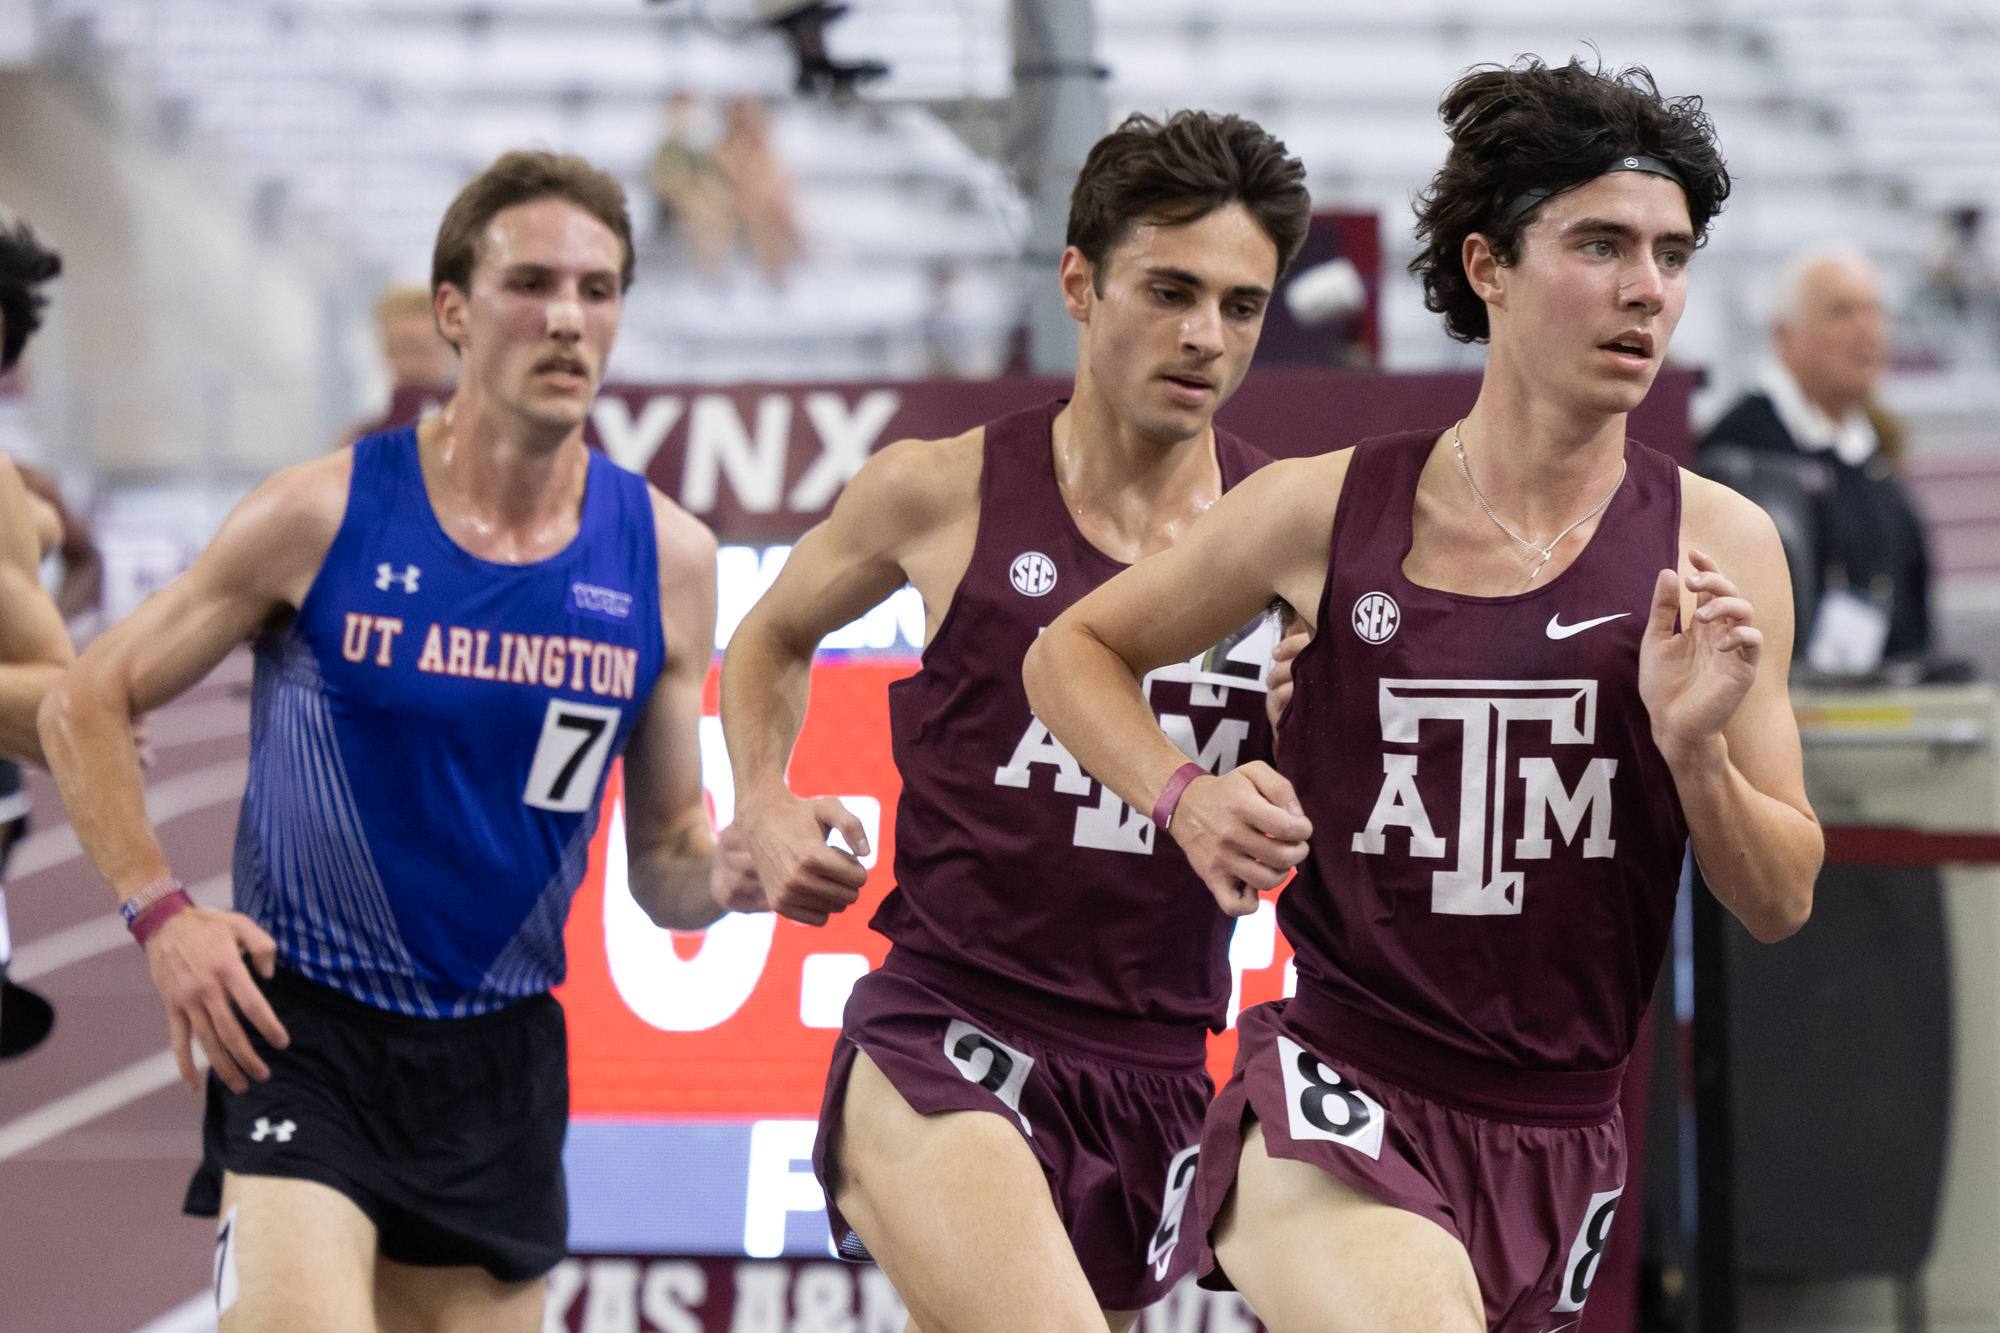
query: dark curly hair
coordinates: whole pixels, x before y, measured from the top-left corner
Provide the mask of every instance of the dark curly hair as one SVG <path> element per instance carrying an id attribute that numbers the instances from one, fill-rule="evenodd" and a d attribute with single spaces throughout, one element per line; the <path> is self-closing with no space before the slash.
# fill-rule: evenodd
<path id="1" fill-rule="evenodd" d="M 1281 276 L 1304 242 L 1312 213 L 1303 164 L 1257 124 L 1233 114 L 1219 115 L 1183 109 L 1162 122 L 1143 114 L 1133 114 L 1093 146 L 1073 188 L 1065 244 L 1077 247 L 1092 266 L 1094 287 L 1102 294 L 1105 257 L 1141 223 L 1186 224 L 1232 202 L 1241 202 L 1276 248 Z"/>
<path id="2" fill-rule="evenodd" d="M 41 245 L 29 225 L 0 211 L 0 319 L 4 319 L 4 338 L 0 338 L 0 373 L 10 369 L 17 363 L 30 336 L 41 326 L 41 311 L 47 306 L 47 299 L 39 290 L 40 285 L 57 276 L 61 269 L 61 257 Z"/>
<path id="3" fill-rule="evenodd" d="M 1502 265 L 1515 261 L 1520 238 L 1548 198 L 1595 179 L 1618 158 L 1634 154 L 1652 157 L 1672 167 L 1680 176 L 1698 245 L 1730 191 L 1730 179 L 1699 96 L 1663 99 L 1651 74 L 1641 66 L 1611 72 L 1588 69 L 1575 59 L 1555 68 L 1534 57 L 1522 57 L 1512 67 L 1483 66 L 1466 73 L 1446 92 L 1438 108 L 1452 143 L 1444 164 L 1416 201 L 1418 251 L 1408 270 L 1423 283 L 1426 308 L 1444 316 L 1449 336 L 1467 343 L 1489 337 L 1488 310 L 1465 273 L 1461 251 L 1468 234 L 1483 234 Z M 1509 206 L 1531 190 L 1547 196 L 1507 217 Z"/>

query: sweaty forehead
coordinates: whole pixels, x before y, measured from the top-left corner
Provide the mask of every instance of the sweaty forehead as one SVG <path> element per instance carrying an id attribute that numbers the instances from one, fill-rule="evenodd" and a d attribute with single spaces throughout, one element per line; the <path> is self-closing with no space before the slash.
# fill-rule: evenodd
<path id="1" fill-rule="evenodd" d="M 1269 287 L 1276 281 L 1277 247 L 1241 202 L 1232 201 L 1186 223 L 1136 222 L 1109 254 L 1107 268 L 1114 272 L 1129 266 L 1140 269 L 1172 268 L 1194 273 L 1207 285 L 1222 289 L 1248 286 Z"/>
<path id="2" fill-rule="evenodd" d="M 495 214 L 481 233 L 475 266 L 502 269 L 523 263 L 575 272 L 605 270 L 616 273 L 621 269 L 623 254 L 618 236 L 593 214 L 564 198 L 547 197 L 504 208 Z"/>

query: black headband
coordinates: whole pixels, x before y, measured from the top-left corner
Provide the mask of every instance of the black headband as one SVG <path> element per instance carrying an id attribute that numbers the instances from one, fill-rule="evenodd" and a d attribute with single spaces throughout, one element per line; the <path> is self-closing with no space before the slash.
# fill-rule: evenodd
<path id="1" fill-rule="evenodd" d="M 1616 159 L 1601 172 L 1599 176 L 1620 172 L 1632 171 L 1655 175 L 1671 180 L 1687 193 L 1687 187 L 1679 172 L 1670 165 L 1652 157 L 1640 155 L 1628 155 Z M 1538 187 L 1527 191 L 1511 202 L 1502 212 L 1495 229 L 1509 227 L 1521 214 L 1575 185 L 1560 187 Z"/>

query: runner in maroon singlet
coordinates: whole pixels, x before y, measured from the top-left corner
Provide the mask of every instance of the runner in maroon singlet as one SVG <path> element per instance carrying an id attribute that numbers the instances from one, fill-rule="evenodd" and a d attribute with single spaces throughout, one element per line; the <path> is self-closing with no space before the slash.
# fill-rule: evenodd
<path id="1" fill-rule="evenodd" d="M 1823 843 L 1804 794 L 1799 742 L 1786 693 L 1792 606 L 1781 543 L 1761 510 L 1625 436 L 1626 415 L 1649 389 L 1685 302 L 1685 269 L 1729 187 L 1699 103 L 1664 102 L 1643 70 L 1611 74 L 1531 62 L 1468 74 L 1443 100 L 1453 148 L 1420 207 L 1418 275 L 1455 336 L 1492 343 L 1480 399 L 1462 424 L 1375 439 L 1332 456 L 1273 465 L 1221 501 L 1180 543 L 1082 600 L 1027 657 L 1028 695 L 1057 738 L 1125 800 L 1161 802 L 1171 835 L 1226 906 L 1275 881 L 1311 845 L 1278 915 L 1298 958 L 1297 996 L 1243 1014 L 1236 1074 L 1210 1111 L 1187 1228 L 1204 1237 L 1203 1281 L 1238 1287 L 1273 1331 L 1440 1329 L 1543 1333 L 1577 1323 L 1623 1187 L 1622 1073 L 1667 942 L 1683 849 L 1690 841 L 1710 886 L 1759 939 L 1780 939 L 1804 923 Z M 1224 777 L 1190 776 L 1136 698 L 1136 676 L 1276 597 L 1299 610 L 1312 638 L 1287 665 L 1294 693 L 1275 737 L 1280 778 L 1249 764 Z"/>
<path id="2" fill-rule="evenodd" d="M 898 442 L 866 465 L 735 634 L 722 673 L 722 715 L 738 783 L 737 819 L 777 910 L 813 924 L 853 902 L 866 875 L 853 857 L 825 845 L 829 828 L 860 848 L 861 828 L 834 800 L 800 801 L 783 784 L 817 642 L 909 581 L 924 596 L 928 635 L 922 670 L 891 687 L 893 745 L 903 784 L 896 829 L 896 886 L 872 923 L 893 942 L 885 964 L 854 987 L 830 1071 L 815 1158 L 843 1253 L 880 1260 L 924 1332 L 1124 1329 L 1192 1266 L 1198 1246 L 1178 1243 L 1206 1106 L 1205 1032 L 1228 1021 L 1230 922 L 1175 844 L 1082 769 L 1031 714 L 1019 676 L 1024 652 L 1063 609 L 1140 558 L 1167 547 L 1220 496 L 1268 460 L 1210 422 L 1247 370 L 1272 287 L 1303 239 L 1309 208 L 1301 165 L 1252 123 L 1186 112 L 1163 124 L 1136 117 L 1093 149 L 1075 190 L 1060 280 L 1081 337 L 1074 398 L 1017 413 L 951 440 Z M 1224 772 L 1267 752 L 1264 690 L 1275 627 L 1259 607 L 1148 679 L 1149 713 L 1204 771 Z"/>

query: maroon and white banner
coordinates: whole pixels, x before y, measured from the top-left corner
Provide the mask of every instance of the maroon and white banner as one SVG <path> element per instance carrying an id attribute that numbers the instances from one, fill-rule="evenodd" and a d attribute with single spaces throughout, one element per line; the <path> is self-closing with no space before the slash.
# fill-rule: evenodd
<path id="1" fill-rule="evenodd" d="M 714 1257 L 578 1256 L 564 1261 L 551 1275 L 543 1333 L 826 1333 L 903 1333 L 908 1313 L 881 1269 L 831 1260 L 754 1260 Z M 1263 1327 L 1236 1293 L 1203 1291 L 1190 1278 L 1142 1315 L 1134 1333 L 1262 1333 Z"/>
<path id="2" fill-rule="evenodd" d="M 593 410 L 588 438 L 623 466 L 642 473 L 709 524 L 723 541 L 756 544 L 791 540 L 826 516 L 838 494 L 874 450 L 899 439 L 952 437 L 1000 415 L 1070 393 L 1070 381 L 1021 377 L 989 380 L 930 380 L 884 383 L 606 386 Z M 1470 410 L 1479 390 L 1478 372 L 1399 374 L 1307 368 L 1276 368 L 1252 372 L 1217 420 L 1276 457 L 1303 456 L 1344 448 L 1370 436 L 1419 427 L 1443 429 Z M 1686 401 L 1699 382 L 1698 372 L 1667 371 L 1630 421 L 1631 435 L 1685 463 L 1693 456 Z M 413 422 L 437 399 L 437 390 L 399 390 L 386 424 Z"/>

